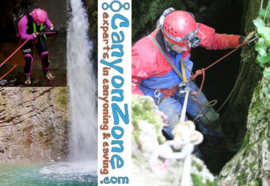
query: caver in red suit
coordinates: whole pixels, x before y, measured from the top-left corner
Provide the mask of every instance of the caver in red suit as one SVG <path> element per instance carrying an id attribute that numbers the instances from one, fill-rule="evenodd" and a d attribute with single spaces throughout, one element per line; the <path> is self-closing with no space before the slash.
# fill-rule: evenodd
<path id="1" fill-rule="evenodd" d="M 175 125 L 179 122 L 185 95 L 180 93 L 180 89 L 176 90 L 172 96 L 164 96 L 164 94 L 156 94 L 155 90 L 162 89 L 169 89 L 178 85 L 184 81 L 176 74 L 176 73 L 157 47 L 149 37 L 144 37 L 135 44 L 132 48 L 132 93 L 135 94 L 151 96 L 158 105 L 159 110 L 166 114 L 168 117 L 168 124 L 171 125 L 162 129 L 171 137 L 173 137 L 171 133 Z M 243 40 L 243 36 L 237 35 L 217 34 L 213 28 L 200 23 L 196 23 L 192 14 L 184 11 L 173 11 L 173 9 L 166 9 L 160 19 L 160 27 L 150 34 L 169 58 L 174 63 L 178 70 L 182 73 L 180 61 L 181 57 L 183 60 L 185 65 L 189 70 L 185 69 L 185 73 L 187 78 L 191 77 L 191 72 L 194 63 L 189 60 L 191 47 L 192 48 L 199 46 L 208 49 L 225 49 L 234 48 L 239 45 L 239 40 Z M 214 132 L 210 130 L 210 126 L 205 117 L 200 117 L 198 121 L 198 125 L 202 133 L 206 135 L 219 136 L 224 137 L 218 122 L 219 114 L 211 107 L 205 107 L 204 112 L 215 128 Z M 196 102 L 200 102 L 202 109 L 208 101 L 202 92 L 197 100 L 194 96 L 189 96 L 187 108 L 187 112 L 193 119 L 197 117 L 201 111 Z M 185 51 L 178 53 L 174 52 L 172 48 L 173 43 L 178 46 L 186 47 Z M 198 92 L 198 88 L 193 82 L 189 82 L 188 85 L 191 89 Z"/>

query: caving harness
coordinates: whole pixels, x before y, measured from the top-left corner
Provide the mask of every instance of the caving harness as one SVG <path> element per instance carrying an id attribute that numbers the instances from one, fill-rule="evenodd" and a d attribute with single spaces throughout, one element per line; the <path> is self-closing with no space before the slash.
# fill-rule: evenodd
<path id="1" fill-rule="evenodd" d="M 174 86 L 169 89 L 156 89 L 154 92 L 154 98 L 157 98 L 157 102 L 156 103 L 157 105 L 161 103 L 161 96 L 160 98 L 161 93 L 165 94 L 162 96 L 163 98 L 162 100 L 164 100 L 168 98 L 169 97 L 173 96 L 176 91 L 180 88 L 187 86 L 188 81 L 187 81 L 184 68 L 185 67 L 187 68 L 184 63 L 182 57 L 181 59 L 181 63 L 182 75 L 180 72 L 171 60 L 165 53 L 160 46 L 156 41 L 151 35 L 148 35 L 148 36 L 158 49 L 165 58 L 170 65 L 177 74 L 183 81 L 183 82 L 176 86 Z M 184 93 L 186 91 L 183 91 L 180 93 Z"/>

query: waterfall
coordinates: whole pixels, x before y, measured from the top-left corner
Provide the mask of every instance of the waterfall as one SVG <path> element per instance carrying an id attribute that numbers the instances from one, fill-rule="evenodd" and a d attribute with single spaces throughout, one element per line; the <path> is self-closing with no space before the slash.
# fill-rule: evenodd
<path id="1" fill-rule="evenodd" d="M 70 99 L 69 98 L 70 117 L 71 125 L 69 133 L 69 152 L 68 159 L 72 162 L 80 162 L 97 160 L 97 124 L 96 97 L 97 85 L 92 66 L 94 62 L 90 60 L 93 45 L 89 38 L 89 26 L 87 14 L 81 0 L 70 0 L 71 11 L 72 10 L 69 22 L 67 41 L 67 74 Z"/>

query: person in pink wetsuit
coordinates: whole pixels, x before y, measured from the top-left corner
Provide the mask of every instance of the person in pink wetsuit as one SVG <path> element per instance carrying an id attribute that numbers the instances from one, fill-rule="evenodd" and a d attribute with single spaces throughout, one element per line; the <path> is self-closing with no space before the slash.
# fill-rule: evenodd
<path id="1" fill-rule="evenodd" d="M 48 19 L 46 11 L 36 7 L 32 5 L 27 5 L 25 12 L 20 18 L 18 22 L 18 26 L 19 36 L 22 43 L 30 38 L 30 40 L 22 47 L 22 51 L 25 59 L 24 74 L 26 79 L 25 82 L 26 86 L 31 84 L 31 77 L 33 58 L 33 42 L 36 47 L 41 60 L 42 65 L 45 77 L 51 81 L 53 77 L 49 70 L 49 58 L 46 38 L 45 34 L 42 34 L 42 29 L 44 24 L 48 28 L 53 32 L 58 33 L 56 29 L 54 29 L 52 22 Z"/>

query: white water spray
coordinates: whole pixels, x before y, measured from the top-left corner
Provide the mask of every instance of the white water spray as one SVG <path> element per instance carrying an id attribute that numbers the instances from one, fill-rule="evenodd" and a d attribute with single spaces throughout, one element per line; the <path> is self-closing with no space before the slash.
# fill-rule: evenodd
<path id="1" fill-rule="evenodd" d="M 96 100 L 96 92 L 97 86 L 92 67 L 93 61 L 90 60 L 90 52 L 93 47 L 88 38 L 89 26 L 87 14 L 82 4 L 81 0 L 70 0 L 70 3 L 72 11 L 72 16 L 70 19 L 67 40 L 67 53 L 68 51 L 67 60 L 68 60 L 67 69 L 68 83 L 70 99 L 70 117 L 71 125 L 69 139 L 69 160 L 73 162 L 92 161 L 97 159 L 97 123 Z"/>

